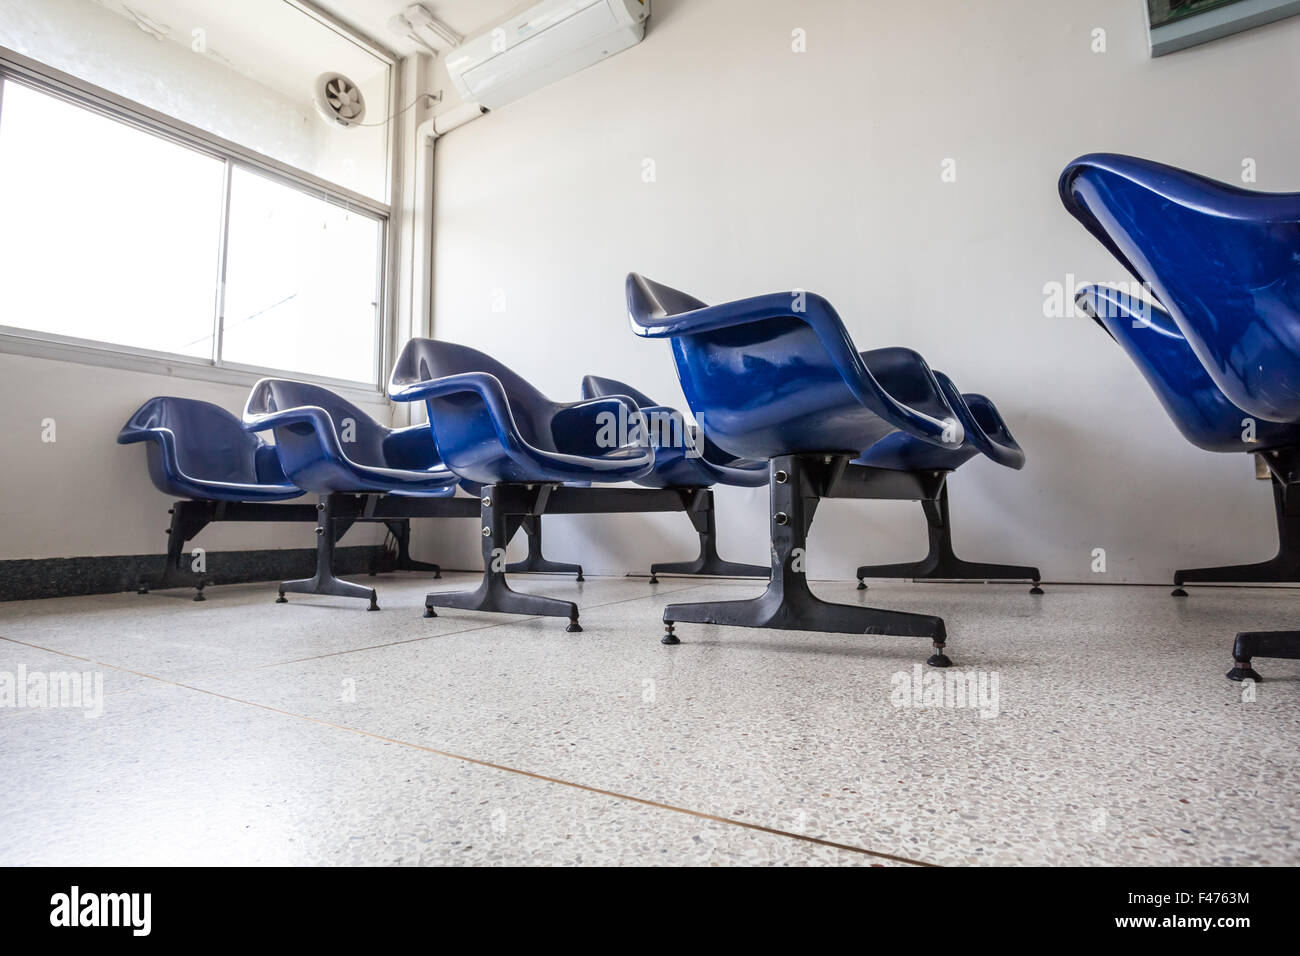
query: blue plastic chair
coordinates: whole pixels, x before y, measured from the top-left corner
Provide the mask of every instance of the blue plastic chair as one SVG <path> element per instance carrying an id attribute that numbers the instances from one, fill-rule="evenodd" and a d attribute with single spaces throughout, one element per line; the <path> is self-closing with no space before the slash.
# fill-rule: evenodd
<path id="1" fill-rule="evenodd" d="M 741 577 L 768 577 L 769 567 L 722 560 L 718 552 L 715 505 L 711 487 L 716 484 L 744 487 L 760 487 L 768 482 L 767 462 L 739 458 L 720 448 L 702 432 L 694 436 L 679 410 L 659 404 L 643 393 L 617 380 L 589 375 L 582 380 L 582 395 L 586 400 L 621 395 L 636 403 L 646 420 L 655 454 L 654 470 L 636 479 L 636 483 L 651 488 L 695 489 L 688 515 L 699 537 L 700 550 L 697 559 L 684 562 L 655 563 L 651 566 L 650 583 L 658 583 L 658 574 L 699 575 Z"/>
<path id="2" fill-rule="evenodd" d="M 613 483 L 636 479 L 651 471 L 656 457 L 653 448 L 630 427 L 625 435 L 606 425 L 640 421 L 640 412 L 630 398 L 616 397 L 570 403 L 555 403 L 499 361 L 471 347 L 419 337 L 407 342 L 392 371 L 388 391 L 393 401 L 424 401 L 434 442 L 443 461 L 461 479 L 482 487 L 484 578 L 474 592 L 433 592 L 426 597 L 426 616 L 435 616 L 434 607 L 567 617 L 569 631 L 580 631 L 575 603 L 515 592 L 506 584 L 505 547 L 528 514 L 543 514 L 550 489 L 590 483 Z"/>
<path id="3" fill-rule="evenodd" d="M 1231 402 L 1255 417 L 1280 423 L 1300 420 L 1300 271 L 1295 264 L 1300 250 L 1300 193 L 1274 194 L 1246 190 L 1172 167 L 1124 155 L 1090 154 L 1075 160 L 1065 168 L 1058 185 L 1063 204 L 1141 281 L 1148 283 L 1212 378 Z"/>
<path id="4" fill-rule="evenodd" d="M 134 413 L 116 437 L 119 444 L 146 443 L 148 472 L 153 483 L 162 493 L 179 499 L 172 505 L 166 562 L 161 576 L 141 578 L 137 586 L 138 593 L 185 584 L 197 587 L 194 601 L 205 601 L 203 590 L 207 582 L 203 574 L 192 577 L 181 560 L 187 543 L 213 521 L 260 520 L 271 513 L 260 505 L 300 497 L 304 492 L 285 477 L 272 446 L 244 431 L 238 418 L 224 409 L 205 401 L 161 395 L 148 400 Z M 273 506 L 277 520 L 303 520 L 301 507 Z"/>
<path id="5" fill-rule="evenodd" d="M 1204 580 L 1251 582 L 1300 580 L 1300 504 L 1295 503 L 1300 470 L 1294 426 L 1300 419 L 1300 194 L 1271 194 L 1245 190 L 1175 168 L 1127 156 L 1094 153 L 1076 160 L 1063 171 L 1058 187 L 1064 205 L 1138 279 L 1148 285 L 1158 305 L 1142 305 L 1129 298 L 1084 289 L 1080 301 L 1135 360 L 1181 431 L 1198 446 L 1217 451 L 1253 451 L 1267 465 L 1273 484 L 1281 545 L 1277 558 L 1257 565 L 1178 572 L 1175 581 Z M 1235 643 L 1231 679 L 1259 678 L 1250 666 L 1252 655 L 1300 658 L 1299 632 L 1240 632 Z M 1107 308 L 1118 314 L 1114 320 L 1104 317 Z M 1253 427 L 1255 442 L 1244 440 Z"/>
<path id="6" fill-rule="evenodd" d="M 277 604 L 286 602 L 286 592 L 365 598 L 369 601 L 369 610 L 378 610 L 376 590 L 339 579 L 333 571 L 335 544 L 355 519 L 340 514 L 339 494 L 378 494 L 417 498 L 444 498 L 453 496 L 458 478 L 440 461 L 426 425 L 395 429 L 380 424 L 356 406 L 322 386 L 269 377 L 258 382 L 249 395 L 243 415 L 243 427 L 250 432 L 271 431 L 275 438 L 274 448 L 285 474 L 302 488 L 320 495 L 317 535 L 317 569 L 314 578 L 281 583 Z M 409 558 L 409 522 L 386 522 L 399 543 L 398 569 L 429 571 L 439 578 L 439 566 Z"/>
<path id="7" fill-rule="evenodd" d="M 116 436 L 119 444 L 147 442 L 147 460 L 150 478 L 162 493 L 179 498 L 233 502 L 280 501 L 299 497 L 305 492 L 286 477 L 273 447 L 259 437 L 245 432 L 238 417 L 218 406 L 201 400 L 162 396 L 145 401 Z"/>
<path id="8" fill-rule="evenodd" d="M 961 393 L 948 376 L 935 370 L 933 374 L 943 396 L 963 427 L 965 440 L 956 446 L 939 446 L 902 431 L 890 433 L 866 450 L 854 463 L 877 468 L 915 472 L 940 472 L 947 476 L 980 453 L 999 464 L 1017 471 L 1024 466 L 1025 456 L 993 402 L 981 394 Z M 1000 581 L 1005 580 L 1032 580 L 1031 594 L 1041 595 L 1040 574 L 1037 567 L 967 561 L 955 555 L 952 540 L 948 484 L 946 480 L 938 498 L 921 500 L 928 527 L 928 552 L 921 561 L 858 567 L 858 590 L 867 590 L 864 578 L 891 578 Z M 896 394 L 905 394 L 905 389 L 884 370 L 873 369 L 879 381 Z M 871 365 L 871 353 L 863 353 L 864 361 Z"/>
<path id="9" fill-rule="evenodd" d="M 807 533 L 819 501 L 827 497 L 937 498 L 943 477 L 850 464 L 866 449 L 898 429 L 938 446 L 962 444 L 965 432 L 922 357 L 904 348 L 859 353 L 831 304 L 820 296 L 799 291 L 771 294 L 715 306 L 632 273 L 625 284 L 632 331 L 645 338 L 669 338 L 683 392 L 698 423 L 710 440 L 738 455 L 770 462 L 772 569 L 767 592 L 753 600 L 671 605 L 664 611 L 665 643 L 676 644 L 675 623 L 688 622 L 817 631 L 925 636 L 935 641 L 932 666 L 946 666 L 944 622 L 938 617 L 827 603 L 813 596 L 805 577 Z M 892 393 L 872 371 L 872 361 L 908 387 L 908 399 Z"/>

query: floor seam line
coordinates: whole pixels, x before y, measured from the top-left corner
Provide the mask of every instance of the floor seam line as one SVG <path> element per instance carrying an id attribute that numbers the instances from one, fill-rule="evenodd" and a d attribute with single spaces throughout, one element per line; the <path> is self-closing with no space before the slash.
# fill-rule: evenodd
<path id="1" fill-rule="evenodd" d="M 59 651 L 50 651 L 69 658 L 147 678 L 159 683 L 321 726 L 457 761 L 654 808 L 776 836 L 914 866 L 934 868 L 937 864 L 779 829 L 593 786 L 464 755 L 392 737 L 267 705 L 150 674 Z M 41 650 L 46 648 L 0 635 L 0 640 Z"/>

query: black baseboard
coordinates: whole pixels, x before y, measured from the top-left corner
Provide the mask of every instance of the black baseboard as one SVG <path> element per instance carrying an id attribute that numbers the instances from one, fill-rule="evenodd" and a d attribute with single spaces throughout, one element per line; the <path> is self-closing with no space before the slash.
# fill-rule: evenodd
<path id="1" fill-rule="evenodd" d="M 0 602 L 9 601 L 133 591 L 142 577 L 161 574 L 165 566 L 166 556 L 158 554 L 11 560 L 0 561 Z M 207 552 L 204 577 L 210 585 L 309 578 L 315 573 L 316 555 L 314 548 Z M 335 554 L 335 571 L 341 575 L 367 573 L 378 551 L 374 546 L 340 547 Z"/>

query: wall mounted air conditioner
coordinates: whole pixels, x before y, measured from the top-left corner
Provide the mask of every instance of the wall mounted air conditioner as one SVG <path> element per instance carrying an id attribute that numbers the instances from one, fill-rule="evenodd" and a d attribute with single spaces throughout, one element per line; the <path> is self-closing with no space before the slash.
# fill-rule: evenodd
<path id="1" fill-rule="evenodd" d="M 645 21 L 649 13 L 649 0 L 540 0 L 494 29 L 465 41 L 447 54 L 446 67 L 455 88 L 463 99 L 494 109 L 639 43 L 644 35 Z"/>

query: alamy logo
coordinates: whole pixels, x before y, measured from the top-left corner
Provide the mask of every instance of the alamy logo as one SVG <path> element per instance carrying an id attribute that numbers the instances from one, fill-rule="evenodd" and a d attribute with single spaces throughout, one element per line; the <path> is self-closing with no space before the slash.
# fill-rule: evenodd
<path id="1" fill-rule="evenodd" d="M 51 898 L 50 924 L 55 927 L 130 927 L 134 936 L 148 936 L 151 931 L 151 893 L 82 893 L 77 885 L 73 885 L 69 893 L 56 893 Z"/>
<path id="2" fill-rule="evenodd" d="M 25 665 L 20 665 L 15 672 L 0 671 L 0 708 L 71 708 L 84 709 L 86 718 L 99 718 L 103 712 L 103 673 L 94 671 L 80 672 L 54 672 L 28 671 Z"/>
<path id="3" fill-rule="evenodd" d="M 892 688 L 890 700 L 894 707 L 913 709 L 975 709 L 981 718 L 996 718 L 1000 711 L 999 677 L 998 672 L 946 670 L 925 670 L 917 663 L 911 673 L 901 671 L 894 674 L 891 679 Z"/>

